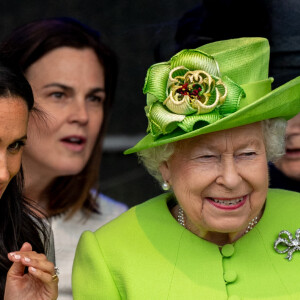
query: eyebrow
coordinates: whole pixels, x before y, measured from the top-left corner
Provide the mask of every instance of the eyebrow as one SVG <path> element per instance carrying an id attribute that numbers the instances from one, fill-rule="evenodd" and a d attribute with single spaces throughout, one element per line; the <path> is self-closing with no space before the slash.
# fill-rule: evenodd
<path id="1" fill-rule="evenodd" d="M 73 91 L 75 90 L 71 87 L 60 83 L 52 83 L 48 84 L 42 87 L 45 88 L 54 87 L 58 87 L 66 91 Z M 93 88 L 87 93 L 90 94 L 91 94 L 99 92 L 105 92 L 105 89 L 100 87 L 95 87 L 97 88 Z"/>
<path id="2" fill-rule="evenodd" d="M 27 134 L 25 134 L 25 135 L 21 137 L 14 140 L 14 142 L 21 140 L 27 140 Z"/>
<path id="3" fill-rule="evenodd" d="M 248 141 L 247 141 L 239 146 L 241 147 L 239 148 L 244 148 L 250 146 L 257 146 L 261 145 L 261 141 L 258 139 L 252 139 Z"/>
<path id="4" fill-rule="evenodd" d="M 257 147 L 261 145 L 260 139 L 254 138 L 249 139 L 249 140 L 242 143 L 237 146 L 238 149 L 242 149 L 253 146 Z M 218 145 L 218 143 L 215 143 L 215 141 L 211 144 L 203 144 L 200 146 L 198 146 L 198 150 L 199 148 L 203 151 L 215 151 L 215 150 Z"/>
<path id="5" fill-rule="evenodd" d="M 27 140 L 27 134 L 25 134 L 25 135 L 19 138 L 14 139 L 11 143 L 11 144 L 16 142 L 19 141 L 23 140 Z M 2 140 L 0 137 L 0 142 L 2 142 Z"/>

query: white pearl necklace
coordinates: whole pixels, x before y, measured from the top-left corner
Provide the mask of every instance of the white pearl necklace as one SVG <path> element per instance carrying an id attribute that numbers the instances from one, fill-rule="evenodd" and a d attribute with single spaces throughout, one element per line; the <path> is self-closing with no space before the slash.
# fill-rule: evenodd
<path id="1" fill-rule="evenodd" d="M 185 220 L 184 215 L 183 209 L 179 205 L 177 220 L 179 224 L 186 228 Z M 248 233 L 249 231 L 253 229 L 253 228 L 258 222 L 258 218 L 257 216 L 251 220 L 248 225 L 244 234 Z"/>

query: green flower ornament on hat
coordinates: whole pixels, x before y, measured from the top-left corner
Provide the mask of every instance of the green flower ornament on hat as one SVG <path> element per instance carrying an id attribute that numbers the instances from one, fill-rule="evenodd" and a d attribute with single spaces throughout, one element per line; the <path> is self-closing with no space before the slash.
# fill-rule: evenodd
<path id="1" fill-rule="evenodd" d="M 216 42 L 194 49 L 183 50 L 175 55 L 167 62 L 158 63 L 151 66 L 148 70 L 143 91 L 147 96 L 146 115 L 148 119 L 148 130 L 149 134 L 145 137 L 132 148 L 125 151 L 125 155 L 145 149 L 216 131 L 232 128 L 267 119 L 279 117 L 290 119 L 300 111 L 300 76 L 290 81 L 275 90 L 271 91 L 271 84 L 273 79 L 268 77 L 270 49 L 268 41 L 263 38 L 242 38 Z"/>

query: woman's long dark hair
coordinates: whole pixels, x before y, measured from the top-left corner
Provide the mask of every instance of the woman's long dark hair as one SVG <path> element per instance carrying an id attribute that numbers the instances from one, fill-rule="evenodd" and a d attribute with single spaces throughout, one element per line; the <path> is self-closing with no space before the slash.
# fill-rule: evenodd
<path id="1" fill-rule="evenodd" d="M 70 176 L 63 176 L 56 178 L 44 192 L 45 195 L 48 200 L 48 205 L 47 209 L 50 216 L 68 211 L 70 216 L 79 209 L 87 208 L 87 211 L 98 211 L 95 198 L 90 192 L 91 189 L 98 189 L 98 185 L 99 169 L 102 151 L 102 144 L 112 103 L 117 76 L 117 62 L 115 54 L 103 43 L 98 32 L 71 18 L 52 18 L 34 21 L 18 28 L 1 44 L 0 51 L 21 67 L 22 71 L 26 74 L 26 70 L 35 62 L 50 51 L 62 47 L 71 47 L 77 49 L 81 49 L 90 48 L 95 52 L 101 65 L 103 66 L 105 75 L 105 86 L 106 98 L 104 102 L 104 114 L 103 123 L 101 129 L 90 158 L 85 167 L 79 174 Z"/>
<path id="2" fill-rule="evenodd" d="M 24 242 L 29 242 L 35 251 L 45 253 L 42 239 L 47 242 L 47 237 L 46 230 L 43 224 L 33 212 L 32 206 L 22 197 L 23 179 L 22 169 L 9 183 L 0 200 L 0 299 L 3 299 L 7 272 L 12 263 L 8 260 L 7 255 L 10 252 L 19 250 Z M 18 97 L 26 103 L 29 111 L 33 108 L 33 97 L 31 87 L 19 70 L 3 60 L 0 52 L 0 98 L 4 99 L 10 97 Z M 1 109 L 1 101 L 0 103 L 0 111 Z"/>

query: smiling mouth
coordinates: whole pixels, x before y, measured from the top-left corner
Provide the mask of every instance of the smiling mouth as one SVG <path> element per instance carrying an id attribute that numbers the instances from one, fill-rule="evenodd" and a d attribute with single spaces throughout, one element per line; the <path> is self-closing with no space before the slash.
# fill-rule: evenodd
<path id="1" fill-rule="evenodd" d="M 232 206 L 237 205 L 243 201 L 244 199 L 244 197 L 239 197 L 239 198 L 227 200 L 223 200 L 215 198 L 208 198 L 215 203 L 226 206 Z"/>

